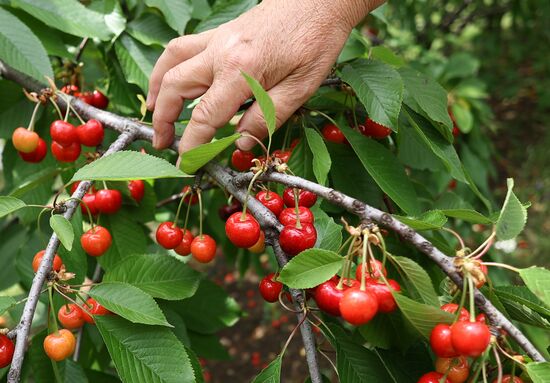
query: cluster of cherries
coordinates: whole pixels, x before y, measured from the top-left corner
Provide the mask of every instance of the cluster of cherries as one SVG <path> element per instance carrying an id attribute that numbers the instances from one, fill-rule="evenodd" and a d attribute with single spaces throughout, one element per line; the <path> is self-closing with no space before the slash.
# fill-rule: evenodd
<path id="1" fill-rule="evenodd" d="M 377 139 L 382 139 L 387 137 L 392 133 L 391 129 L 380 124 L 367 117 L 364 124 L 359 124 L 357 128 L 360 133 L 365 136 Z M 329 123 L 324 126 L 321 131 L 322 135 L 327 141 L 339 144 L 349 144 L 344 134 L 336 125 Z"/>
<path id="2" fill-rule="evenodd" d="M 108 107 L 109 101 L 108 97 L 104 95 L 101 91 L 97 90 L 97 89 L 91 92 L 89 91 L 80 92 L 79 86 L 73 85 L 66 85 L 61 88 L 61 90 L 63 93 L 75 96 L 84 102 L 99 109 L 105 109 Z"/>

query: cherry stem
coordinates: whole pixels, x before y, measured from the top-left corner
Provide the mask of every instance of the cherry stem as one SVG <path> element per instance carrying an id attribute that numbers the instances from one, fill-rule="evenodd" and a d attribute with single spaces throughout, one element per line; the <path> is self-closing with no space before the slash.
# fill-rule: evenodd
<path id="1" fill-rule="evenodd" d="M 283 294 L 287 293 L 283 290 L 282 289 L 278 296 L 278 300 L 281 305 L 286 310 L 290 312 L 296 313 L 300 313 L 303 311 L 301 310 L 296 310 L 292 309 L 285 304 L 282 299 Z"/>
<path id="2" fill-rule="evenodd" d="M 388 254 L 386 246 L 385 241 L 382 234 L 379 232 L 375 234 L 377 235 L 375 236 L 379 239 L 381 250 L 382 248 L 382 266 L 385 267 L 387 260 L 387 254 Z"/>
<path id="3" fill-rule="evenodd" d="M 56 313 L 53 298 L 53 289 L 50 285 L 50 287 L 48 287 L 48 292 L 49 302 L 50 306 L 49 309 L 51 316 L 50 321 L 51 319 L 50 325 L 54 332 L 57 334 L 59 330 L 58 328 L 57 321 L 55 313 Z"/>
<path id="4" fill-rule="evenodd" d="M 363 236 L 362 253 L 361 273 L 361 283 L 360 290 L 365 292 L 366 288 L 366 271 L 368 252 L 368 232 L 366 231 Z M 370 261 L 368 264 L 370 265 Z"/>
<path id="5" fill-rule="evenodd" d="M 262 170 L 259 170 L 252 178 L 248 186 L 245 200 L 243 204 L 243 208 L 241 216 L 240 221 L 245 221 L 246 217 L 246 213 L 248 201 L 249 200 L 252 188 L 255 182 L 262 173 Z"/>
<path id="6" fill-rule="evenodd" d="M 493 352 L 496 364 L 497 364 L 497 383 L 502 383 L 502 377 L 503 373 L 501 360 L 498 352 L 496 348 L 493 347 Z"/>
<path id="7" fill-rule="evenodd" d="M 66 97 L 64 97 L 67 104 L 67 107 L 66 112 L 64 117 L 64 121 L 67 122 L 68 120 L 70 109 L 71 109 L 70 104 L 70 98 Z"/>
<path id="8" fill-rule="evenodd" d="M 443 227 L 442 226 L 442 230 L 446 231 L 450 233 L 454 236 L 456 237 L 459 242 L 462 251 L 463 250 L 465 249 L 465 244 L 463 240 L 459 234 L 455 231 L 449 228 Z"/>
<path id="9" fill-rule="evenodd" d="M 39 214 L 37 218 L 37 230 L 39 234 L 40 237 L 44 243 L 45 244 L 47 243 L 43 231 L 42 233 L 41 224 L 41 218 L 44 213 L 50 209 L 47 208 L 43 208 Z"/>
<path id="10" fill-rule="evenodd" d="M 515 272 L 518 273 L 522 270 L 510 265 L 504 264 L 505 263 L 491 262 L 482 262 L 482 265 L 489 266 L 494 266 L 504 268 Z"/>
<path id="11" fill-rule="evenodd" d="M 202 235 L 203 223 L 203 213 L 202 198 L 200 189 L 197 189 L 197 192 L 199 204 L 199 238 L 203 239 Z"/>
<path id="12" fill-rule="evenodd" d="M 486 367 L 485 363 L 483 363 L 481 369 L 482 371 L 483 383 L 488 383 L 487 378 L 487 374 Z"/>
<path id="13" fill-rule="evenodd" d="M 81 123 L 81 124 L 85 124 L 85 122 L 82 118 L 74 108 L 72 105 L 68 104 L 70 109 L 71 109 Z"/>
<path id="14" fill-rule="evenodd" d="M 267 149 L 261 140 L 260 140 L 256 137 L 255 136 L 245 132 L 245 133 L 240 134 L 243 136 L 241 137 L 247 137 L 252 139 L 258 143 L 262 148 L 266 155 L 266 160 L 269 156 L 269 152 L 268 147 Z M 270 139 L 269 142 L 269 146 L 271 142 L 271 140 Z"/>
<path id="15" fill-rule="evenodd" d="M 470 322 L 475 322 L 475 304 L 474 297 L 475 293 L 473 277 L 472 279 L 471 275 L 467 274 L 466 276 L 469 290 L 469 298 L 470 318 Z"/>
<path id="16" fill-rule="evenodd" d="M 485 372 L 484 365 L 485 367 L 485 362 L 488 356 L 489 350 L 486 350 L 478 360 L 478 366 L 477 366 L 472 378 L 471 378 L 470 382 L 477 382 L 480 373 L 483 371 L 485 376 Z"/>
<path id="17" fill-rule="evenodd" d="M 35 121 L 37 113 L 41 104 L 39 101 L 35 106 L 32 113 L 28 128 L 26 129 L 32 132 L 34 129 Z"/>
<path id="18" fill-rule="evenodd" d="M 290 342 L 297 331 L 303 323 L 306 320 L 307 316 L 306 314 L 303 314 L 302 318 L 292 331 L 289 336 L 286 342 L 281 351 L 280 355 L 283 356 Z"/>
<path id="19" fill-rule="evenodd" d="M 71 197 L 67 199 L 67 201 L 71 200 L 75 200 L 77 201 L 84 206 L 87 212 L 87 214 L 91 224 L 91 229 L 94 229 L 94 225 L 93 216 L 89 207 L 86 202 L 85 203 L 82 199 L 74 197 Z"/>
<path id="20" fill-rule="evenodd" d="M 103 180 L 102 182 L 103 184 L 104 189 L 107 189 L 108 191 L 108 188 L 106 183 L 107 182 Z"/>
<path id="21" fill-rule="evenodd" d="M 180 200 L 176 213 L 174 220 L 174 227 L 177 227 L 177 223 L 179 219 L 180 211 L 185 198 L 191 193 L 191 196 L 188 207 L 189 206 L 191 205 L 192 194 L 193 193 L 189 191 L 192 189 L 187 189 L 189 190 L 186 190 Z"/>
<path id="22" fill-rule="evenodd" d="M 455 318 L 454 322 L 458 321 L 459 317 L 460 317 L 460 313 L 465 304 L 466 297 L 468 292 L 468 284 L 465 280 L 463 283 L 463 286 L 462 293 L 458 308 L 455 314 Z"/>
<path id="23" fill-rule="evenodd" d="M 295 206 L 294 205 L 296 217 L 296 222 L 295 227 L 299 229 L 303 228 L 302 227 L 300 220 L 299 209 L 299 196 L 298 189 L 294 188 L 293 189 L 293 194 Z"/>
<path id="24" fill-rule="evenodd" d="M 353 118 L 354 124 L 357 129 L 358 126 L 357 116 L 356 114 L 355 99 L 354 97 L 350 97 L 351 101 L 351 106 Z"/>
<path id="25" fill-rule="evenodd" d="M 338 253 L 339 253 L 348 245 L 349 241 L 353 240 L 354 238 L 355 237 L 351 236 L 347 238 L 345 242 L 341 245 L 337 252 Z"/>
<path id="26" fill-rule="evenodd" d="M 470 258 L 477 256 L 479 252 L 483 250 L 494 238 L 496 236 L 496 232 L 497 231 L 493 230 L 490 236 L 476 249 L 471 253 L 467 256 Z"/>
<path id="27" fill-rule="evenodd" d="M 55 101 L 54 101 L 50 98 L 49 100 L 52 104 L 56 110 L 57 113 L 59 117 L 59 119 L 63 119 L 63 115 L 59 107 Z"/>
<path id="28" fill-rule="evenodd" d="M 351 268 L 351 264 L 353 255 L 353 251 L 352 251 L 356 237 L 352 237 L 353 239 L 350 243 L 347 254 L 344 259 L 344 265 L 342 269 L 342 276 L 339 281 L 336 287 L 339 291 L 343 289 L 343 284 L 345 279 L 349 277 L 349 273 Z"/>
<path id="29" fill-rule="evenodd" d="M 184 235 L 187 228 L 188 220 L 190 212 L 191 207 L 191 203 L 190 202 L 187 206 L 185 218 L 183 229 L 184 229 Z"/>

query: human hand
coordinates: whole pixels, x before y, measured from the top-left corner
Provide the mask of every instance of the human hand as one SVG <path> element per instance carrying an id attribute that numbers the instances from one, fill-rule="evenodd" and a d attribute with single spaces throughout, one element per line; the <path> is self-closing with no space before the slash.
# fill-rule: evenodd
<path id="1" fill-rule="evenodd" d="M 174 124 L 182 110 L 185 99 L 193 99 L 203 96 L 192 112 L 191 119 L 185 130 L 179 146 L 180 153 L 210 141 L 218 128 L 223 127 L 237 112 L 239 108 L 253 94 L 241 74 L 241 70 L 256 78 L 267 91 L 275 104 L 277 128 L 282 125 L 316 90 L 329 73 L 353 26 L 372 9 L 381 4 L 381 0 L 364 1 L 358 0 L 266 0 L 236 19 L 204 33 L 179 37 L 171 41 L 157 62 L 151 75 L 147 104 L 148 110 L 153 110 L 154 145 L 158 150 L 170 146 L 174 138 Z M 237 131 L 246 132 L 260 139 L 267 135 L 267 129 L 258 103 L 254 102 L 239 121 Z M 241 137 L 236 144 L 240 149 L 250 150 L 256 142 L 248 137 Z"/>

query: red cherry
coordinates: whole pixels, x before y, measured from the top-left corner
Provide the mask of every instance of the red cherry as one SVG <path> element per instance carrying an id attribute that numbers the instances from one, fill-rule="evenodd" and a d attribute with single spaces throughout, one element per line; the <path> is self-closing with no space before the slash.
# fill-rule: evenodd
<path id="1" fill-rule="evenodd" d="M 35 132 L 22 127 L 17 127 L 19 128 L 15 129 L 12 135 L 12 142 L 14 147 L 20 152 L 25 153 L 29 153 L 33 152 L 37 149 L 39 142 L 39 135 Z"/>
<path id="2" fill-rule="evenodd" d="M 121 208 L 122 202 L 122 196 L 119 190 L 112 189 L 104 189 L 96 192 L 96 198 L 95 202 L 99 212 L 107 214 L 113 214 L 117 212 Z"/>
<path id="3" fill-rule="evenodd" d="M 281 162 L 286 163 L 288 162 L 292 154 L 292 151 L 290 150 L 286 151 L 276 150 L 272 154 L 274 158 L 277 158 L 281 160 Z"/>
<path id="4" fill-rule="evenodd" d="M 178 254 L 182 256 L 186 256 L 190 254 L 191 252 L 191 245 L 193 241 L 194 237 L 192 233 L 187 229 L 183 230 L 182 231 L 183 235 L 183 239 L 177 247 L 175 247 L 174 251 Z"/>
<path id="5" fill-rule="evenodd" d="M 394 298 L 390 289 L 383 281 L 379 280 L 371 279 L 367 279 L 366 282 L 367 286 L 367 290 L 375 296 L 377 300 L 378 304 L 378 311 L 385 313 L 389 313 L 395 311 L 397 308 L 397 304 Z M 401 288 L 397 281 L 392 279 L 388 279 L 387 281 L 393 291 L 397 292 L 401 292 Z"/>
<path id="6" fill-rule="evenodd" d="M 447 374 L 447 379 L 452 383 L 464 383 L 468 378 L 470 371 L 468 362 L 465 357 L 462 356 L 458 358 L 437 358 L 435 365 L 435 370 L 439 373 L 443 374 Z"/>
<path id="7" fill-rule="evenodd" d="M 240 211 L 242 211 L 242 207 L 241 203 L 237 200 L 233 199 L 231 203 L 231 205 L 227 205 L 227 204 L 220 207 L 218 211 L 219 217 L 224 221 L 225 221 L 234 213 Z"/>
<path id="8" fill-rule="evenodd" d="M 345 291 L 350 288 L 350 286 L 344 283 L 341 290 L 337 288 L 339 278 L 335 277 L 317 286 L 313 291 L 313 296 L 320 310 L 334 316 L 340 316 L 340 301 Z M 356 281 L 350 280 L 349 281 L 352 285 L 351 287 L 358 287 L 359 285 Z"/>
<path id="9" fill-rule="evenodd" d="M 103 140 L 104 136 L 104 129 L 102 123 L 94 119 L 90 119 L 85 124 L 79 125 L 76 129 L 77 135 L 79 140 L 81 144 L 90 147 L 95 147 L 101 144 Z"/>
<path id="10" fill-rule="evenodd" d="M 41 138 L 39 138 L 38 144 L 35 150 L 29 153 L 26 153 L 18 151 L 19 156 L 25 161 L 31 163 L 38 163 L 42 161 L 45 157 L 47 153 L 47 146 L 45 141 Z"/>
<path id="11" fill-rule="evenodd" d="M 378 139 L 383 139 L 391 134 L 391 129 L 384 126 L 376 122 L 369 118 L 367 118 L 364 125 L 359 125 L 359 129 L 362 134 L 366 136 L 371 137 Z"/>
<path id="12" fill-rule="evenodd" d="M 487 325 L 480 322 L 457 322 L 450 327 L 452 332 L 451 339 L 453 348 L 461 355 L 472 357 L 478 357 L 485 351 L 491 340 L 491 334 Z"/>
<path id="13" fill-rule="evenodd" d="M 418 381 L 417 383 L 440 383 L 444 375 L 440 373 L 436 372 L 429 372 L 421 377 Z M 450 379 L 445 379 L 445 383 L 452 383 L 448 380 Z"/>
<path id="14" fill-rule="evenodd" d="M 109 314 L 110 312 L 98 302 L 93 298 L 88 298 L 82 309 L 83 318 L 87 323 L 94 324 L 95 322 L 92 316 L 96 315 L 100 316 Z"/>
<path id="15" fill-rule="evenodd" d="M 42 251 L 37 252 L 34 257 L 32 263 L 32 267 L 35 273 L 37 272 L 43 257 L 45 253 L 45 250 L 40 250 Z M 53 265 L 52 269 L 57 272 L 59 272 L 62 266 L 63 265 L 62 260 L 56 253 L 53 261 Z"/>
<path id="16" fill-rule="evenodd" d="M 80 184 L 81 181 L 77 181 L 72 184 L 70 190 L 70 194 L 74 194 Z M 88 193 L 95 193 L 97 190 L 93 185 L 93 183 L 91 187 L 88 191 Z"/>
<path id="17" fill-rule="evenodd" d="M 381 277 L 381 275 L 387 276 L 387 272 L 384 266 L 381 261 L 375 260 L 369 260 L 371 273 L 366 272 L 368 273 L 364 276 L 368 279 L 370 278 L 377 279 Z M 362 274 L 362 270 L 365 268 L 368 272 L 369 268 L 367 264 L 363 267 L 362 263 L 357 266 L 356 273 L 356 279 L 361 282 Z"/>
<path id="18" fill-rule="evenodd" d="M 187 185 L 182 189 L 182 193 L 189 193 L 184 199 L 184 201 L 188 206 L 189 204 L 193 205 L 197 203 L 198 203 L 198 194 L 194 193 L 189 185 Z"/>
<path id="19" fill-rule="evenodd" d="M 99 210 L 96 203 L 96 197 L 95 193 L 88 193 L 84 195 L 82 199 L 83 203 L 81 205 L 81 210 L 83 215 L 87 217 L 88 211 L 86 208 L 86 205 L 90 211 L 90 214 L 94 216 L 98 214 Z"/>
<path id="20" fill-rule="evenodd" d="M 79 92 L 79 87 L 75 85 L 70 84 L 66 84 L 68 85 L 64 85 L 61 89 L 61 92 L 66 93 L 64 94 L 72 95 Z"/>
<path id="21" fill-rule="evenodd" d="M 255 218 L 250 213 L 245 213 L 243 218 L 242 212 L 238 212 L 231 215 L 226 222 L 225 229 L 226 234 L 230 241 L 237 247 L 246 248 L 253 246 L 259 240 L 261 228 Z"/>
<path id="22" fill-rule="evenodd" d="M 145 185 L 144 181 L 140 180 L 133 180 L 128 182 L 128 188 L 133 199 L 138 203 L 143 199 L 145 191 Z"/>
<path id="23" fill-rule="evenodd" d="M 96 225 L 81 236 L 81 245 L 83 249 L 88 255 L 96 257 L 103 255 L 110 247 L 112 242 L 112 238 L 110 232 L 105 228 L 101 226 Z"/>
<path id="24" fill-rule="evenodd" d="M 62 306 L 58 311 L 58 319 L 61 324 L 66 328 L 71 330 L 80 328 L 84 325 L 85 321 L 83 317 L 83 313 L 81 308 L 78 305 L 71 303 Z"/>
<path id="25" fill-rule="evenodd" d="M 265 301 L 272 303 L 278 301 L 279 295 L 283 288 L 283 284 L 279 282 L 274 280 L 275 273 L 270 273 L 262 279 L 259 285 L 260 293 Z"/>
<path id="26" fill-rule="evenodd" d="M 368 323 L 376 314 L 378 310 L 378 304 L 376 296 L 368 291 L 364 291 L 356 287 L 345 291 L 339 305 L 342 318 L 352 325 L 359 326 Z"/>
<path id="27" fill-rule="evenodd" d="M 179 228 L 172 222 L 167 221 L 160 224 L 157 229 L 156 234 L 156 239 L 159 245 L 166 249 L 174 249 L 182 242 L 183 238 L 183 231 Z"/>
<path id="28" fill-rule="evenodd" d="M 502 378 L 502 383 L 524 383 L 524 381 L 520 378 L 515 376 L 509 375 L 504 375 Z M 492 383 L 498 383 L 498 379 L 494 379 Z"/>
<path id="29" fill-rule="evenodd" d="M 76 340 L 72 332 L 66 329 L 61 329 L 58 331 L 53 333 L 46 336 L 43 343 L 43 347 L 45 352 L 49 358 L 53 360 L 58 362 L 63 360 L 67 358 L 72 355 L 75 349 L 76 345 Z"/>
<path id="30" fill-rule="evenodd" d="M 109 101 L 108 97 L 98 90 L 94 90 L 92 94 L 92 105 L 100 109 L 106 109 L 109 103 Z"/>
<path id="31" fill-rule="evenodd" d="M 81 146 L 79 142 L 75 142 L 69 146 L 65 147 L 61 145 L 55 141 L 52 141 L 51 146 L 52 155 L 60 162 L 74 162 L 79 156 L 81 152 Z"/>
<path id="32" fill-rule="evenodd" d="M 449 313 L 454 314 L 457 312 L 459 305 L 454 303 L 449 303 L 442 306 L 441 305 L 441 310 L 442 310 Z M 469 321 L 470 315 L 469 311 L 463 307 L 462 306 L 458 319 L 460 321 Z"/>
<path id="33" fill-rule="evenodd" d="M 279 216 L 284 208 L 284 203 L 282 198 L 276 193 L 272 191 L 267 191 L 263 190 L 257 193 L 256 197 L 261 203 L 275 214 L 275 216 Z"/>
<path id="34" fill-rule="evenodd" d="M 254 153 L 247 151 L 243 151 L 237 148 L 232 154 L 231 161 L 232 165 L 236 170 L 243 171 L 247 171 L 253 166 L 253 162 L 252 162 L 255 157 Z"/>
<path id="35" fill-rule="evenodd" d="M 203 263 L 207 263 L 214 259 L 216 252 L 216 243 L 214 239 L 208 235 L 204 234 L 200 236 L 195 237 L 191 244 L 191 254 L 198 262 Z"/>
<path id="36" fill-rule="evenodd" d="M 323 127 L 323 128 L 321 132 L 325 140 L 336 143 L 341 144 L 345 143 L 347 141 L 346 138 L 342 132 L 336 125 L 332 124 L 328 124 Z"/>
<path id="37" fill-rule="evenodd" d="M 260 231 L 260 236 L 257 242 L 252 246 L 248 248 L 249 251 L 255 254 L 262 254 L 265 250 L 265 235 L 263 231 Z"/>
<path id="38" fill-rule="evenodd" d="M 293 256 L 307 249 L 314 247 L 317 239 L 317 233 L 315 227 L 309 223 L 302 223 L 300 229 L 294 225 L 288 225 L 284 227 L 279 236 L 280 245 L 284 252 L 291 256 Z"/>
<path id="39" fill-rule="evenodd" d="M 301 141 L 300 138 L 295 138 L 291 141 L 290 148 L 290 149 L 294 149 L 300 142 Z"/>
<path id="40" fill-rule="evenodd" d="M 11 363 L 13 356 L 15 347 L 13 341 L 3 334 L 0 334 L 0 368 L 3 368 L 7 366 Z"/>
<path id="41" fill-rule="evenodd" d="M 487 318 L 485 314 L 483 313 L 481 313 L 477 315 L 475 319 L 476 319 L 476 322 L 487 323 Z"/>
<path id="42" fill-rule="evenodd" d="M 93 96 L 91 92 L 82 92 L 78 93 L 79 92 L 75 93 L 75 97 L 79 98 L 81 100 L 89 105 L 95 106 L 93 102 Z"/>
<path id="43" fill-rule="evenodd" d="M 437 324 L 432 330 L 430 337 L 430 341 L 431 347 L 433 351 L 438 357 L 449 358 L 460 356 L 454 348 L 451 341 L 451 326 L 444 324 Z"/>
<path id="44" fill-rule="evenodd" d="M 280 222 L 285 226 L 290 225 L 295 225 L 297 221 L 296 216 L 296 212 L 294 207 L 290 207 L 282 210 L 278 217 Z M 314 218 L 313 214 L 309 208 L 302 206 L 298 206 L 299 213 L 300 223 L 309 223 L 314 224 Z"/>
<path id="45" fill-rule="evenodd" d="M 50 133 L 52 140 L 56 142 L 60 145 L 64 147 L 68 147 L 75 143 L 80 143 L 78 134 L 75 126 L 68 122 L 61 120 L 56 120 L 51 123 L 50 128 Z"/>
<path id="46" fill-rule="evenodd" d="M 310 208 L 314 205 L 317 199 L 317 195 L 311 192 L 304 190 L 297 189 L 298 191 L 298 205 Z M 283 193 L 283 198 L 284 204 L 288 207 L 295 207 L 294 197 L 294 193 L 293 188 L 286 188 Z"/>

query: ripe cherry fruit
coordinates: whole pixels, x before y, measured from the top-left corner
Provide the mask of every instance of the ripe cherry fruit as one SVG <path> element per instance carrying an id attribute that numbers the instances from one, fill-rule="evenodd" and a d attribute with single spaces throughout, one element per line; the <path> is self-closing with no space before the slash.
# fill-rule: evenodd
<path id="1" fill-rule="evenodd" d="M 237 149 L 232 153 L 231 160 L 232 165 L 236 170 L 243 171 L 247 171 L 252 167 L 255 156 L 253 152 L 240 150 L 241 149 Z"/>
<path id="2" fill-rule="evenodd" d="M 292 154 L 292 150 L 284 151 L 279 150 L 275 150 L 272 155 L 273 155 L 274 158 L 278 158 L 281 162 L 286 163 L 288 162 Z"/>
<path id="3" fill-rule="evenodd" d="M 58 312 L 58 318 L 60 323 L 66 328 L 71 330 L 80 328 L 84 325 L 85 321 L 83 315 L 82 309 L 78 305 L 71 303 L 63 305 Z"/>
<path id="4" fill-rule="evenodd" d="M 362 271 L 364 268 L 367 272 L 365 278 L 370 279 L 368 278 L 377 279 L 382 275 L 387 277 L 387 272 L 384 266 L 381 261 L 375 260 L 369 260 L 367 265 L 363 266 L 362 263 L 357 266 L 356 273 L 356 279 L 361 282 L 363 273 Z M 368 272 L 370 265 L 370 273 Z"/>
<path id="5" fill-rule="evenodd" d="M 104 136 L 104 129 L 102 123 L 94 119 L 89 119 L 85 124 L 79 125 L 76 129 L 77 135 L 79 140 L 81 144 L 90 147 L 95 147 L 101 144 L 103 140 Z"/>
<path id="6" fill-rule="evenodd" d="M 368 291 L 373 294 L 376 298 L 378 303 L 378 311 L 384 313 L 389 313 L 395 311 L 397 308 L 397 304 L 392 294 L 391 289 L 396 292 L 400 292 L 401 290 L 400 286 L 396 280 L 390 279 L 386 280 L 390 286 L 389 287 L 381 280 L 367 279 L 366 283 Z"/>
<path id="7" fill-rule="evenodd" d="M 367 118 L 364 125 L 359 125 L 359 129 L 362 134 L 366 136 L 371 137 L 378 139 L 383 139 L 391 134 L 391 129 L 380 124 L 376 122 L 369 118 Z"/>
<path id="8" fill-rule="evenodd" d="M 265 301 L 272 303 L 278 301 L 279 295 L 283 288 L 283 284 L 279 282 L 274 280 L 275 273 L 270 273 L 262 279 L 259 285 L 260 293 Z"/>
<path id="9" fill-rule="evenodd" d="M 182 190 L 182 193 L 188 193 L 183 200 L 187 205 L 192 204 L 190 205 L 194 205 L 199 202 L 198 201 L 198 194 L 194 193 L 190 186 L 186 185 Z"/>
<path id="10" fill-rule="evenodd" d="M 160 245 L 166 249 L 174 249 L 182 242 L 183 238 L 183 231 L 172 222 L 167 221 L 160 224 L 157 229 L 156 234 L 156 239 L 159 245 Z"/>
<path id="11" fill-rule="evenodd" d="M 218 210 L 219 217 L 224 221 L 225 221 L 234 213 L 240 211 L 242 211 L 242 207 L 241 203 L 237 200 L 233 199 L 230 205 L 227 204 L 220 207 Z"/>
<path id="12" fill-rule="evenodd" d="M 340 302 L 345 291 L 351 287 L 348 284 L 344 283 L 341 290 L 337 288 L 338 282 L 338 278 L 333 278 L 317 286 L 313 291 L 313 297 L 319 309 L 333 316 L 340 316 Z M 350 280 L 352 287 L 358 287 L 359 285 L 356 281 Z"/>
<path id="13" fill-rule="evenodd" d="M 145 184 L 143 180 L 133 180 L 128 182 L 128 188 L 133 199 L 138 203 L 143 199 L 145 191 Z"/>
<path id="14" fill-rule="evenodd" d="M 76 85 L 70 84 L 66 84 L 68 85 L 64 85 L 61 89 L 61 92 L 66 93 L 64 94 L 72 95 L 79 92 L 79 87 Z"/>
<path id="15" fill-rule="evenodd" d="M 7 366 L 11 363 L 13 356 L 15 347 L 13 341 L 3 334 L 0 334 L 0 368 L 3 368 Z"/>
<path id="16" fill-rule="evenodd" d="M 202 236 L 198 236 L 194 238 L 191 244 L 191 254 L 198 262 L 203 263 L 207 263 L 211 261 L 215 257 L 216 251 L 216 243 L 214 239 L 208 235 L 204 234 Z"/>
<path id="17" fill-rule="evenodd" d="M 38 144 L 35 150 L 29 153 L 23 153 L 25 152 L 18 151 L 19 156 L 26 162 L 33 163 L 38 163 L 42 161 L 45 157 L 47 153 L 47 146 L 45 141 L 41 138 L 39 138 Z"/>
<path id="18" fill-rule="evenodd" d="M 295 225 L 297 221 L 296 212 L 294 207 L 290 207 L 282 210 L 278 217 L 280 222 L 284 225 Z M 302 206 L 298 206 L 299 213 L 300 223 L 309 223 L 314 224 L 314 218 L 313 214 L 309 208 Z"/>
<path id="19" fill-rule="evenodd" d="M 35 273 L 36 273 L 39 267 L 43 257 L 45 253 L 45 249 L 41 251 L 37 252 L 34 257 L 32 263 L 32 267 Z M 53 266 L 52 268 L 54 271 L 59 272 L 63 264 L 62 259 L 56 254 L 55 254 L 53 262 Z"/>
<path id="20" fill-rule="evenodd" d="M 50 128 L 50 133 L 52 140 L 56 142 L 60 145 L 64 147 L 68 147 L 75 143 L 79 143 L 79 137 L 76 129 L 74 125 L 68 122 L 61 120 L 56 120 L 51 123 Z"/>
<path id="21" fill-rule="evenodd" d="M 314 247 L 317 239 L 317 233 L 313 224 L 307 223 L 303 223 L 300 228 L 295 225 L 288 225 L 284 227 L 279 236 L 280 245 L 284 252 L 291 256 L 293 256 L 307 249 Z"/>
<path id="22" fill-rule="evenodd" d="M 276 193 L 272 191 L 267 191 L 263 190 L 257 193 L 256 197 L 261 203 L 275 214 L 275 216 L 279 216 L 284 208 L 284 203 L 282 198 Z"/>
<path id="23" fill-rule="evenodd" d="M 437 324 L 432 330 L 430 337 L 430 344 L 433 351 L 438 357 L 447 358 L 451 358 L 456 357 L 460 355 L 454 348 L 451 339 L 452 332 L 451 331 L 451 326 L 444 324 Z M 463 323 L 462 321 L 457 323 Z"/>
<path id="24" fill-rule="evenodd" d="M 447 379 L 452 383 L 464 383 L 468 378 L 470 372 L 469 367 L 468 360 L 462 356 L 457 358 L 437 358 L 435 365 L 435 370 L 439 373 L 443 374 L 447 374 Z"/>
<path id="25" fill-rule="evenodd" d="M 451 333 L 452 331 L 451 339 L 454 350 L 461 355 L 472 357 L 478 357 L 485 351 L 491 340 L 491 334 L 487 325 L 480 322 L 457 322 L 451 326 Z"/>
<path id="26" fill-rule="evenodd" d="M 88 212 L 88 208 L 89 210 L 91 215 L 94 216 L 98 214 L 99 210 L 96 203 L 96 194 L 94 193 L 88 193 L 84 195 L 82 199 L 83 203 L 81 205 L 81 210 L 83 215 L 87 216 Z"/>
<path id="27" fill-rule="evenodd" d="M 263 231 L 260 231 L 260 236 L 257 242 L 252 246 L 248 248 L 249 251 L 255 254 L 262 254 L 265 250 L 265 235 Z"/>
<path id="28" fill-rule="evenodd" d="M 96 315 L 100 316 L 109 314 L 110 312 L 98 302 L 93 298 L 88 298 L 86 302 L 82 308 L 82 314 L 83 318 L 87 323 L 94 324 L 95 322 L 92 315 Z"/>
<path id="29" fill-rule="evenodd" d="M 38 146 L 39 142 L 39 135 L 35 132 L 27 129 L 23 127 L 17 127 L 12 134 L 12 141 L 13 145 L 19 152 L 26 153 L 30 153 L 36 150 Z"/>
<path id="30" fill-rule="evenodd" d="M 110 247 L 112 242 L 112 238 L 110 233 L 107 229 L 101 226 L 96 225 L 81 236 L 81 245 L 83 249 L 88 255 L 96 257 L 103 255 Z"/>
<path id="31" fill-rule="evenodd" d="M 95 106 L 93 103 L 93 97 L 92 93 L 87 91 L 88 92 L 76 92 L 74 96 L 78 98 L 89 105 Z"/>
<path id="32" fill-rule="evenodd" d="M 58 331 L 48 335 L 44 340 L 43 344 L 44 350 L 48 357 L 53 360 L 58 362 L 63 360 L 67 358 L 72 355 L 75 349 L 76 344 L 76 340 L 72 332 L 66 329 L 61 329 Z"/>
<path id="33" fill-rule="evenodd" d="M 448 312 L 455 315 L 458 309 L 459 305 L 454 303 L 449 303 L 442 306 L 441 305 L 441 310 Z M 462 307 L 460 311 L 460 313 L 458 317 L 458 321 L 468 321 L 470 317 L 470 314 L 468 310 L 463 307 Z"/>
<path id="34" fill-rule="evenodd" d="M 92 105 L 100 109 L 106 109 L 109 103 L 109 99 L 103 93 L 98 90 L 94 90 L 92 94 Z"/>
<path id="35" fill-rule="evenodd" d="M 359 326 L 368 323 L 376 314 L 378 310 L 378 303 L 375 295 L 368 291 L 355 287 L 345 291 L 339 305 L 342 318 L 352 325 Z"/>
<path id="36" fill-rule="evenodd" d="M 326 124 L 323 128 L 321 132 L 325 140 L 336 143 L 341 144 L 346 143 L 346 138 L 342 132 L 336 125 L 332 124 Z"/>
<path id="37" fill-rule="evenodd" d="M 60 162 L 69 162 L 67 163 L 73 162 L 77 160 L 81 152 L 81 146 L 79 142 L 74 142 L 70 145 L 65 147 L 61 145 L 56 141 L 52 141 L 51 146 L 52 155 Z"/>
<path id="38" fill-rule="evenodd" d="M 524 381 L 520 378 L 515 376 L 509 375 L 503 375 L 502 379 L 502 383 L 524 383 Z M 498 383 L 498 379 L 494 379 L 492 383 Z"/>
<path id="39" fill-rule="evenodd" d="M 191 252 L 191 245 L 193 241 L 194 237 L 192 233 L 187 229 L 183 229 L 185 230 L 182 230 L 183 236 L 182 240 L 179 245 L 176 246 L 174 250 L 176 253 L 182 256 L 186 256 L 190 254 Z"/>
<path id="40" fill-rule="evenodd" d="M 421 377 L 418 381 L 417 383 L 440 383 L 444 375 L 440 373 L 436 372 L 429 372 Z M 445 383 L 451 383 L 449 379 L 445 379 Z"/>
<path id="41" fill-rule="evenodd" d="M 256 244 L 260 237 L 260 226 L 254 217 L 248 213 L 236 212 L 230 216 L 226 222 L 225 229 L 226 234 L 230 241 L 236 246 L 242 248 L 248 248 Z"/>
<path id="42" fill-rule="evenodd" d="M 312 207 L 315 203 L 317 199 L 317 195 L 311 192 L 304 190 L 297 189 L 298 193 L 298 205 L 303 206 L 308 208 Z M 283 193 L 283 198 L 284 204 L 288 207 L 295 207 L 294 196 L 294 192 L 293 188 L 286 188 Z"/>
<path id="43" fill-rule="evenodd" d="M 121 208 L 122 202 L 122 196 L 120 191 L 113 189 L 103 189 L 96 192 L 96 198 L 95 202 L 99 212 L 106 214 L 113 214 L 117 212 Z"/>

